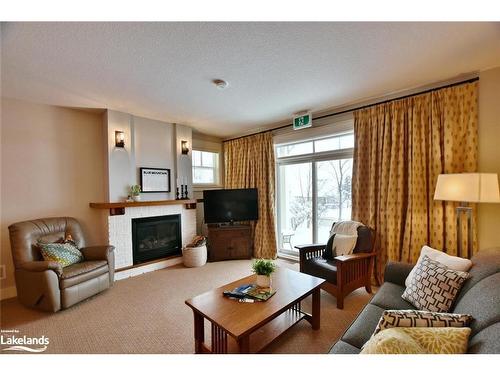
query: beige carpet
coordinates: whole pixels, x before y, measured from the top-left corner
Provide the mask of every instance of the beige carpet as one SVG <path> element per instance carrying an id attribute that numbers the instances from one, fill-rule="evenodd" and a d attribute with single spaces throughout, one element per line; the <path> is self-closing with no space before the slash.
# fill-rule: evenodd
<path id="1" fill-rule="evenodd" d="M 22 307 L 15 298 L 1 302 L 1 329 L 19 329 L 19 335 L 36 336 L 44 335 L 51 340 L 46 353 L 192 353 L 194 349 L 193 336 L 193 314 L 189 307 L 183 303 L 186 299 L 250 274 L 250 260 L 244 260 L 210 263 L 201 268 L 189 269 L 181 265 L 116 282 L 113 288 L 66 310 L 54 314 L 40 312 Z M 326 353 L 334 342 L 338 339 L 370 298 L 364 289 L 359 289 L 346 298 L 344 310 L 338 310 L 335 305 L 335 298 L 322 290 L 321 311 L 321 330 L 313 331 L 307 321 L 301 321 L 266 348 L 265 353 Z M 279 266 L 298 270 L 298 264 L 281 260 L 277 260 Z M 310 298 L 303 304 L 304 310 L 310 311 Z"/>

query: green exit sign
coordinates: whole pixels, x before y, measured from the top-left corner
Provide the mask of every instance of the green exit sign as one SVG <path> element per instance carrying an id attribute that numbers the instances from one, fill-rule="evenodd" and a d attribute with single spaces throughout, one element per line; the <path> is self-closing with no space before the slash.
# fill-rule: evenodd
<path id="1" fill-rule="evenodd" d="M 293 118 L 293 129 L 296 130 L 306 128 L 308 128 L 312 126 L 312 116 L 310 112 L 305 114 L 304 114 Z"/>

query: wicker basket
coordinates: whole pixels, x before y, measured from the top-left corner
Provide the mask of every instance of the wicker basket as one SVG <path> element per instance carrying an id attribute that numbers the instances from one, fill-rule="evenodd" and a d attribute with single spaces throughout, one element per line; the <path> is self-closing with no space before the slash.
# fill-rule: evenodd
<path id="1" fill-rule="evenodd" d="M 207 260 L 207 249 L 206 245 L 198 247 L 186 247 L 182 249 L 183 257 L 183 262 L 186 267 L 199 267 L 205 265 Z"/>

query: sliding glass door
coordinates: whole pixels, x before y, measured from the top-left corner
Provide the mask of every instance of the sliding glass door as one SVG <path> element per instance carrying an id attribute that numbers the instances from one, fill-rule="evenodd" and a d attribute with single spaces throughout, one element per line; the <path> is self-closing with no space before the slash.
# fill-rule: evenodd
<path id="1" fill-rule="evenodd" d="M 318 243 L 324 243 L 328 240 L 330 228 L 334 222 L 341 220 L 349 220 L 351 216 L 351 190 L 353 134 L 349 133 L 338 136 L 295 144 L 281 145 L 276 146 L 277 174 L 277 209 L 278 243 L 281 252 L 286 253 L 296 254 L 295 245 Z"/>

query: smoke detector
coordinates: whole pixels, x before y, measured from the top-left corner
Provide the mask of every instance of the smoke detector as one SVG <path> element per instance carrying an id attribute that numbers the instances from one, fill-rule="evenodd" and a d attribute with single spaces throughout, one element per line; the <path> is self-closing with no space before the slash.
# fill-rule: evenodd
<path id="1" fill-rule="evenodd" d="M 224 80 L 220 79 L 215 79 L 211 82 L 219 89 L 224 89 L 228 86 L 228 82 Z"/>

